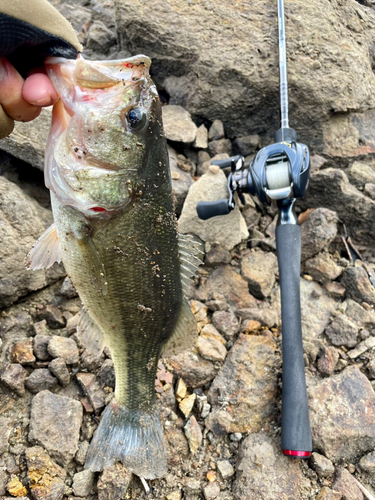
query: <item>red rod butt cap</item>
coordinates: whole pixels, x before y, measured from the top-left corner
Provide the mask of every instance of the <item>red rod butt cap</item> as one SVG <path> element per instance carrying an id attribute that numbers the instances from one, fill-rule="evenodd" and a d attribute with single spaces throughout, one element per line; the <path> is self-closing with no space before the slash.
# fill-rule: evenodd
<path id="1" fill-rule="evenodd" d="M 302 451 L 288 450 L 284 450 L 283 448 L 283 454 L 287 456 L 291 456 L 304 458 L 308 458 L 311 456 L 311 452 L 307 451 Z"/>

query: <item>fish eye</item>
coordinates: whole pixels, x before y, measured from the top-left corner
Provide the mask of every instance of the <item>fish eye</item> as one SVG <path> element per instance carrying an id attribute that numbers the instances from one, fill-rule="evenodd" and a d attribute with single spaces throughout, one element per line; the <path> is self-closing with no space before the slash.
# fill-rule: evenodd
<path id="1" fill-rule="evenodd" d="M 126 117 L 128 124 L 132 129 L 139 130 L 143 129 L 145 125 L 147 120 L 146 113 L 144 113 L 144 111 L 137 107 L 135 107 L 128 111 L 126 115 Z"/>

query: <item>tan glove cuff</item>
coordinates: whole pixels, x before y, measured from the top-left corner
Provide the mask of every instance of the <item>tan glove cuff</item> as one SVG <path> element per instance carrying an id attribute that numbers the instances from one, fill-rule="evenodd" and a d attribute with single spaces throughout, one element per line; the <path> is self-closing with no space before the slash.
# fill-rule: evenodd
<path id="1" fill-rule="evenodd" d="M 65 40 L 73 46 L 78 52 L 82 52 L 83 48 L 79 42 L 72 26 L 55 8 L 51 6 L 47 0 L 34 0 L 30 1 L 18 0 L 0 0 L 0 12 L 30 24 L 36 27 L 61 38 Z"/>
<path id="2" fill-rule="evenodd" d="M 9 117 L 4 111 L 2 107 L 0 105 L 0 139 L 7 137 L 13 130 L 14 126 L 14 120 Z"/>

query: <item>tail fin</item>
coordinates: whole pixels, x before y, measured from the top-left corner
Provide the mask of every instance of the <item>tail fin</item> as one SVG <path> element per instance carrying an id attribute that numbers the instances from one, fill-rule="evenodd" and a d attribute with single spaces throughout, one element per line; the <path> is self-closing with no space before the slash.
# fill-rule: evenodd
<path id="1" fill-rule="evenodd" d="M 94 471 L 99 471 L 119 461 L 129 470 L 140 477 L 147 479 L 152 479 L 165 476 L 167 472 L 167 454 L 163 432 L 157 408 L 153 408 L 151 413 L 140 410 L 131 410 L 119 405 L 114 399 L 105 410 L 98 428 L 95 433 L 86 458 L 85 468 Z"/>

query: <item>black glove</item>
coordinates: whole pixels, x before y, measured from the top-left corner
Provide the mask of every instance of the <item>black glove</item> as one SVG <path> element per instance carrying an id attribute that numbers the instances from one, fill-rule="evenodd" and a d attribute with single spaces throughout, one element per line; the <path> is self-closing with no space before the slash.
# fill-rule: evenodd
<path id="1" fill-rule="evenodd" d="M 45 0 L 0 0 L 0 55 L 8 59 L 24 78 L 33 67 L 43 66 L 43 61 L 46 56 L 57 56 L 74 59 L 82 49 L 73 28 L 65 18 Z M 14 125 L 13 121 L 0 106 L 0 138 L 5 137 L 11 133 Z"/>

